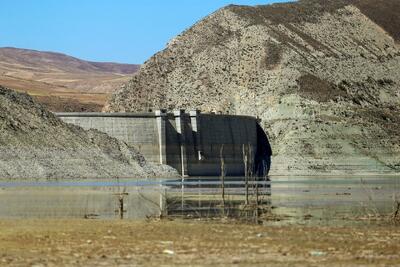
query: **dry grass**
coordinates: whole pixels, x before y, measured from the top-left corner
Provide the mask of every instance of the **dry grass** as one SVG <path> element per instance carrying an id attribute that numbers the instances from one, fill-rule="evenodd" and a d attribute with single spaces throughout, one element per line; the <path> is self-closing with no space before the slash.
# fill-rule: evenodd
<path id="1" fill-rule="evenodd" d="M 129 72 L 138 67 L 134 65 L 107 63 L 93 63 L 84 61 L 61 54 L 28 50 L 8 48 L 0 48 L 0 85 L 19 91 L 26 92 L 53 111 L 100 111 L 111 93 L 129 80 L 133 74 Z"/>
<path id="2" fill-rule="evenodd" d="M 298 226 L 270 227 L 252 225 L 202 222 L 162 221 L 107 221 L 85 220 L 0 220 L 0 263 L 9 266 L 49 266 L 71 265 L 97 266 L 101 264 L 110 266 L 123 265 L 171 266 L 182 265 L 202 266 L 217 265 L 257 266 L 274 265 L 284 266 L 301 265 L 391 265 L 398 264 L 400 260 L 399 249 L 400 228 L 371 226 L 365 227 L 302 227 Z"/>
<path id="3" fill-rule="evenodd" d="M 109 77 L 109 75 L 89 77 L 91 75 L 87 73 L 87 77 L 80 75 L 79 79 L 71 74 L 70 79 L 71 82 L 66 82 L 65 75 L 64 76 L 59 79 L 53 78 L 45 82 L 24 79 L 8 76 L 0 76 L 0 85 L 22 92 L 25 92 L 35 97 L 38 101 L 46 106 L 52 111 L 101 111 L 101 110 L 112 91 L 117 89 L 131 78 L 127 76 L 123 77 Z M 72 86 L 75 86 L 79 89 L 76 89 Z"/>

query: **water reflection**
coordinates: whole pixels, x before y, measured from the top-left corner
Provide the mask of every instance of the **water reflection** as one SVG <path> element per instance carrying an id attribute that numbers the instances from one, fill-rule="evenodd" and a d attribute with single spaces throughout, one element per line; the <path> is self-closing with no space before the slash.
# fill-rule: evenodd
<path id="1" fill-rule="evenodd" d="M 196 218 L 229 217 L 239 219 L 257 219 L 261 213 L 269 212 L 271 205 L 271 185 L 269 179 L 261 180 L 250 180 L 246 183 L 246 179 L 241 178 L 231 179 L 225 178 L 223 182 L 217 178 L 211 179 L 197 178 L 192 178 L 168 187 L 165 191 L 166 206 L 164 210 L 163 216 L 172 216 Z"/>
<path id="2" fill-rule="evenodd" d="M 272 177 L 272 181 L 249 181 L 247 187 L 243 178 L 226 179 L 222 185 L 220 178 L 198 178 L 170 180 L 157 179 L 139 180 L 75 181 L 27 182 L 0 182 L 0 218 L 93 218 L 112 219 L 116 218 L 133 219 L 162 216 L 173 217 L 198 218 L 229 217 L 243 219 L 257 219 L 267 224 L 305 223 L 328 224 L 346 224 L 394 212 L 395 204 L 400 196 L 400 177 L 356 177 L 304 178 Z"/>
<path id="3" fill-rule="evenodd" d="M 354 176 L 352 177 L 338 177 L 320 178 L 316 177 L 300 178 L 275 177 L 272 186 L 272 194 L 273 210 L 274 214 L 278 219 L 275 223 L 281 224 L 283 223 L 337 225 L 371 222 L 394 213 L 395 203 L 400 200 L 400 177 L 388 176 L 372 177 Z M 275 222 L 268 222 L 272 224 Z"/>

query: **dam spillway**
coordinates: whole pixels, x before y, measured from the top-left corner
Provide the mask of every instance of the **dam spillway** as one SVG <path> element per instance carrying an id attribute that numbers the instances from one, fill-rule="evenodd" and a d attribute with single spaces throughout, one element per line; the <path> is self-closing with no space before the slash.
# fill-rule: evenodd
<path id="1" fill-rule="evenodd" d="M 260 127 L 256 118 L 247 116 L 204 114 L 196 110 L 188 112 L 179 109 L 169 113 L 160 110 L 154 112 L 142 113 L 55 113 L 64 122 L 79 126 L 85 129 L 96 129 L 124 142 L 138 149 L 141 154 L 150 162 L 169 165 L 175 168 L 183 176 L 221 176 L 221 166 L 223 161 L 225 175 L 230 176 L 244 176 L 246 167 L 249 173 L 257 173 L 260 177 L 268 174 L 271 153 L 271 149 L 267 137 Z"/>

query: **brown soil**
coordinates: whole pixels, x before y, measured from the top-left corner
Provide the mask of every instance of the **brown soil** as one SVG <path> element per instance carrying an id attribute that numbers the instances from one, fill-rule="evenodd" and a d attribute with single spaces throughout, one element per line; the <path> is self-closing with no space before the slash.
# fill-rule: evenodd
<path id="1" fill-rule="evenodd" d="M 125 265 L 167 266 L 186 265 L 197 266 L 222 265 L 252 266 L 281 265 L 287 266 L 302 265 L 312 266 L 331 265 L 395 265 L 400 263 L 400 228 L 395 226 L 311 227 L 297 226 L 271 227 L 252 225 L 187 221 L 108 221 L 86 220 L 0 220 L 0 265 L 15 266 L 94 266 L 103 265 L 108 266 Z"/>
<path id="2" fill-rule="evenodd" d="M 282 47 L 275 43 L 271 42 L 270 42 L 266 44 L 265 54 L 265 58 L 263 64 L 266 68 L 266 69 L 271 70 L 277 67 L 281 61 L 282 57 Z"/>
<path id="3" fill-rule="evenodd" d="M 231 9 L 239 15 L 246 17 L 255 24 L 261 24 L 268 20 L 275 23 L 297 23 L 305 21 L 313 22 L 316 18 L 315 14 L 331 13 L 348 5 L 353 5 L 360 9 L 363 13 L 389 33 L 395 40 L 400 41 L 400 22 L 398 19 L 398 12 L 400 9 L 400 1 L 396 0 L 301 0 L 293 3 L 280 3 L 271 5 L 267 5 L 255 7 L 241 6 L 230 6 Z"/>
<path id="4" fill-rule="evenodd" d="M 299 92 L 302 97 L 311 99 L 320 102 L 327 102 L 331 100 L 334 100 L 340 97 L 346 97 L 347 95 L 346 91 L 342 90 L 333 84 L 325 80 L 323 80 L 313 75 L 309 74 L 305 74 L 299 78 L 298 83 L 300 90 Z"/>
<path id="5" fill-rule="evenodd" d="M 106 98 L 104 94 L 104 100 L 100 103 L 95 103 L 90 101 L 88 102 L 81 100 L 82 96 L 91 96 L 96 97 L 96 95 L 86 94 L 81 94 L 83 95 L 76 94 L 74 99 L 74 94 L 70 97 L 46 96 L 34 96 L 33 98 L 38 102 L 45 106 L 49 110 L 55 112 L 101 112 Z"/>
<path id="6" fill-rule="evenodd" d="M 88 112 L 101 111 L 110 93 L 101 93 L 82 91 L 71 89 L 61 86 L 38 82 L 30 80 L 25 80 L 9 77 L 4 77 L 0 75 L 0 85 L 6 85 L 14 90 L 27 93 L 33 97 L 38 102 L 42 104 L 51 111 L 56 112 L 79 112 L 86 111 Z"/>
<path id="7" fill-rule="evenodd" d="M 355 5 L 366 15 L 372 20 L 379 25 L 391 35 L 396 41 L 400 41 L 400 21 L 398 18 L 400 7 L 400 1 L 396 0 L 368 0 L 370 1 L 362 0 L 357 0 Z"/>
<path id="8" fill-rule="evenodd" d="M 46 52 L 13 48 L 0 48 L 0 85 L 35 96 L 37 101 L 43 104 L 52 111 L 101 111 L 110 93 L 128 81 L 133 74 L 139 69 L 138 65 L 123 64 L 96 62 L 89 62 L 58 53 Z"/>

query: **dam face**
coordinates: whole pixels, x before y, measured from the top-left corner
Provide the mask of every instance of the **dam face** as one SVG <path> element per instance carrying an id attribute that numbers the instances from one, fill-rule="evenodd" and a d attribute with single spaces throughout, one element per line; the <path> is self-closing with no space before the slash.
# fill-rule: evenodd
<path id="1" fill-rule="evenodd" d="M 243 116 L 203 114 L 198 111 L 191 111 L 187 114 L 182 110 L 177 110 L 172 113 L 157 111 L 150 113 L 56 113 L 57 116 L 65 122 L 77 125 L 85 129 L 96 129 L 137 148 L 149 162 L 171 165 L 183 176 L 221 176 L 221 166 L 223 162 L 225 172 L 227 176 L 244 176 L 246 165 L 249 172 L 257 172 L 261 176 L 265 175 L 269 168 L 260 172 L 260 165 L 265 166 L 264 162 L 270 162 L 268 153 L 270 149 L 268 140 L 265 134 L 260 134 L 260 127 L 255 117 Z"/>

